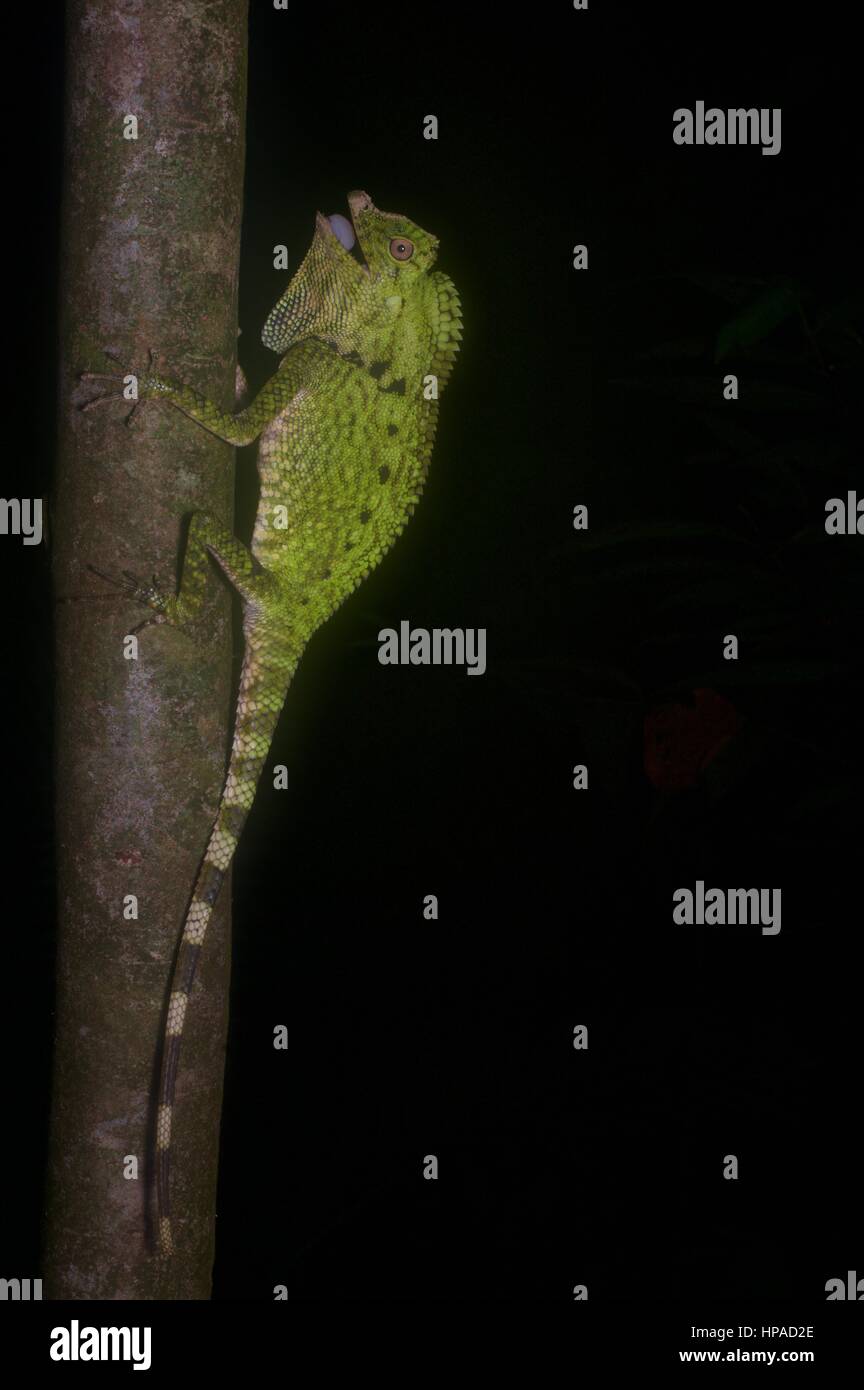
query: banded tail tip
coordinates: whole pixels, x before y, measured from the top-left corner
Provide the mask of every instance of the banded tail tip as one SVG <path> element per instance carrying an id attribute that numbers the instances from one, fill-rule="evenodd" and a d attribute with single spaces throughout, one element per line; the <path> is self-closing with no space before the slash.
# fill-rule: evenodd
<path id="1" fill-rule="evenodd" d="M 174 1249 L 172 1225 L 170 1217 L 161 1217 L 159 1221 L 159 1246 L 161 1255 L 173 1255 Z"/>

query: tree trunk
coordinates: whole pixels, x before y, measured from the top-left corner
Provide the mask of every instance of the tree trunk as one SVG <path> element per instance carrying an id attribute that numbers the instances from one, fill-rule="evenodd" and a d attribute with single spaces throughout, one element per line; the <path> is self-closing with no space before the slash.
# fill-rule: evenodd
<path id="1" fill-rule="evenodd" d="M 206 648 L 166 626 L 148 626 L 139 636 L 137 659 L 129 659 L 123 638 L 147 616 L 87 569 L 126 570 L 173 590 L 187 514 L 203 508 L 231 524 L 233 489 L 232 450 L 178 413 L 156 403 L 142 403 L 124 428 L 131 406 L 119 399 L 83 415 L 78 407 L 94 390 L 77 382 L 79 372 L 111 370 L 99 350 L 112 352 L 125 369 L 143 370 L 150 349 L 157 350 L 166 370 L 230 408 L 233 399 L 246 94 L 246 5 L 235 0 L 106 4 L 104 0 L 72 0 L 67 13 L 66 184 L 62 219 L 60 445 L 53 513 L 55 582 L 58 599 L 56 765 L 59 896 L 57 1008 L 45 1255 L 46 1294 L 59 1299 L 207 1299 L 210 1289 L 229 968 L 229 888 L 224 889 L 208 933 L 184 1035 L 175 1114 L 172 1185 L 177 1253 L 169 1262 L 156 1258 L 149 1161 L 156 1060 L 173 954 L 223 782 L 229 729 L 231 603 L 214 571 Z M 127 138 L 130 117 L 137 118 L 137 138 Z"/>

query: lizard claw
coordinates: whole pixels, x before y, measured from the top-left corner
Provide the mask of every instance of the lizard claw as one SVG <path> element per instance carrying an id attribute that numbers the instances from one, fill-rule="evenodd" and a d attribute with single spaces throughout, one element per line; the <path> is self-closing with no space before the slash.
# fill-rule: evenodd
<path id="1" fill-rule="evenodd" d="M 161 613 L 155 613 L 144 619 L 134 627 L 130 629 L 130 635 L 137 635 L 145 629 L 153 625 L 160 625 L 166 623 L 167 619 L 165 615 Z"/>
<path id="2" fill-rule="evenodd" d="M 115 585 L 118 583 L 117 577 L 106 572 L 91 564 L 87 564 L 87 569 L 101 578 Z"/>
<path id="3" fill-rule="evenodd" d="M 112 393 L 108 392 L 94 397 L 83 403 L 80 407 L 81 413 L 91 411 L 118 398 L 119 393 Z"/>

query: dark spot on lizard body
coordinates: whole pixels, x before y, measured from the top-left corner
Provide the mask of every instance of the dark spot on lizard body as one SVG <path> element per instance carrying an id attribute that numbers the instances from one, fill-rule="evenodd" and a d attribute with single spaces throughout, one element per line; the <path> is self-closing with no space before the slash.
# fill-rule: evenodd
<path id="1" fill-rule="evenodd" d="M 242 830 L 246 819 L 246 814 L 242 806 L 230 805 L 225 807 L 221 818 L 224 828 L 234 836 L 238 836 Z"/>
<path id="2" fill-rule="evenodd" d="M 368 370 L 370 375 L 376 380 L 380 379 L 388 369 L 391 364 L 387 361 L 377 361 L 372 363 Z"/>
<path id="3" fill-rule="evenodd" d="M 219 894 L 220 889 L 224 880 L 224 874 L 217 870 L 213 869 L 208 881 L 202 891 L 198 893 L 199 899 L 211 906 L 213 906 Z"/>
<path id="4" fill-rule="evenodd" d="M 387 429 L 388 435 L 392 437 L 398 434 L 398 427 L 394 424 L 388 424 Z"/>
<path id="5" fill-rule="evenodd" d="M 328 337 L 320 337 L 319 340 L 336 353 L 344 361 L 357 365 L 364 365 L 362 355 L 355 349 L 345 351 L 340 350 L 339 344 L 335 339 Z"/>
<path id="6" fill-rule="evenodd" d="M 404 396 L 406 384 L 405 378 L 397 378 L 387 386 L 379 388 L 383 393 L 391 393 Z"/>
<path id="7" fill-rule="evenodd" d="M 189 993 L 196 973 L 197 964 L 201 949 L 200 945 L 193 944 L 187 941 L 182 944 L 185 952 L 185 968 L 183 972 L 182 981 L 184 992 Z"/>
<path id="8" fill-rule="evenodd" d="M 372 513 L 368 510 L 364 509 L 359 515 L 359 520 L 362 524 L 366 524 L 370 519 Z"/>
<path id="9" fill-rule="evenodd" d="M 383 464 L 378 470 L 379 481 L 383 484 L 390 478 L 390 468 Z"/>

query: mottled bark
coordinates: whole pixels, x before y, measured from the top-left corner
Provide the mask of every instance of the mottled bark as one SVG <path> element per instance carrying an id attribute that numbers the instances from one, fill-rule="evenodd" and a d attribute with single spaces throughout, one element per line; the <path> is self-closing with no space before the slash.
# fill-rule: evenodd
<path id="1" fill-rule="evenodd" d="M 60 444 L 53 513 L 57 607 L 58 987 L 45 1255 L 46 1295 L 66 1299 L 208 1298 L 213 1257 L 219 1124 L 227 1017 L 229 887 L 212 919 L 187 1019 L 175 1111 L 173 1197 L 178 1254 L 167 1264 L 152 1254 L 152 1195 L 147 1160 L 155 1064 L 171 964 L 189 895 L 216 808 L 225 766 L 230 712 L 230 597 L 214 571 L 205 645 L 197 646 L 172 628 L 151 625 L 140 634 L 137 660 L 124 659 L 124 636 L 147 616 L 87 570 L 89 564 L 174 586 L 186 515 L 201 508 L 231 524 L 233 489 L 232 450 L 163 404 L 141 403 L 126 428 L 130 404 L 116 400 L 84 415 L 78 408 L 95 390 L 76 381 L 81 370 L 110 371 L 99 350 L 109 349 L 125 367 L 143 368 L 150 348 L 158 351 L 166 369 L 230 408 L 233 395 L 246 84 L 246 5 L 239 0 L 115 0 L 73 0 L 67 11 L 68 72 L 61 280 Z M 128 894 L 138 899 L 138 920 L 123 916 Z M 137 139 L 123 138 L 128 116 L 138 118 Z"/>

